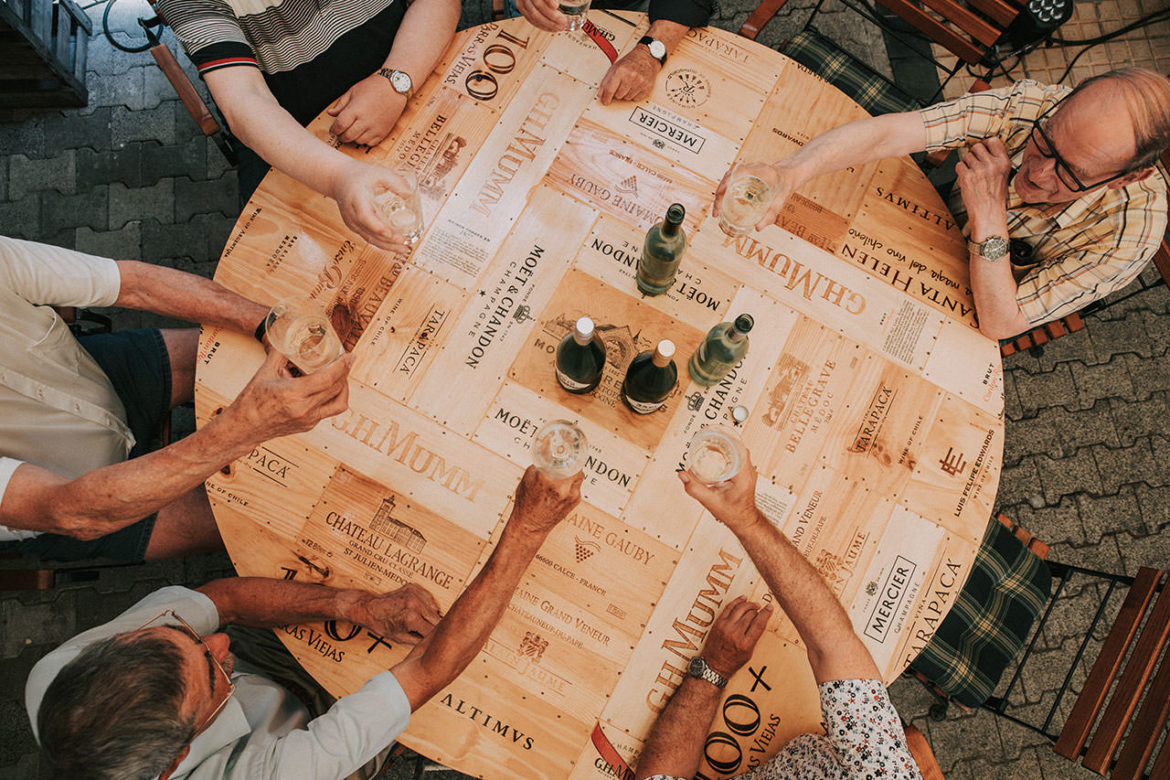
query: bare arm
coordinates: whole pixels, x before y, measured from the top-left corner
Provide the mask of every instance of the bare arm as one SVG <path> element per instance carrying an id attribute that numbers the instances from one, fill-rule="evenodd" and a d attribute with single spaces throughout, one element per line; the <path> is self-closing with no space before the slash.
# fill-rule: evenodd
<path id="1" fill-rule="evenodd" d="M 373 197 L 383 191 L 402 187 L 398 177 L 389 170 L 352 159 L 315 137 L 279 105 L 256 68 L 241 66 L 217 69 L 206 74 L 205 81 L 233 132 L 268 163 L 309 187 L 335 200 L 345 224 L 369 242 L 389 251 L 405 251 L 405 244 L 401 236 L 392 232 L 380 219 Z"/>
<path id="2" fill-rule="evenodd" d="M 339 619 L 362 625 L 394 641 L 414 643 L 428 635 L 439 620 L 438 605 L 428 591 L 411 583 L 387 594 L 377 594 L 355 589 L 336 589 L 320 585 L 257 577 L 235 577 L 212 581 L 196 589 L 210 598 L 218 610 L 221 625 L 235 624 L 254 627 L 275 627 L 321 620 Z"/>
<path id="3" fill-rule="evenodd" d="M 685 472 L 679 472 L 688 494 L 700 501 L 716 519 L 728 526 L 738 538 L 806 645 L 811 667 L 818 683 L 841 679 L 880 679 L 880 674 L 868 650 L 855 632 L 846 612 L 819 573 L 782 533 L 767 520 L 755 505 L 756 470 L 750 463 L 735 478 L 714 488 L 701 484 Z"/>
<path id="4" fill-rule="evenodd" d="M 696 776 L 707 733 L 724 691 L 710 682 L 689 676 L 682 682 L 652 728 L 638 761 L 636 777 L 643 778 L 657 774 L 687 778 Z M 739 596 L 727 606 L 714 623 L 701 655 L 713 669 L 728 679 L 749 660 L 772 612 L 771 604 L 763 609 Z"/>
<path id="5" fill-rule="evenodd" d="M 117 261 L 121 279 L 121 288 L 115 305 L 126 308 L 147 311 L 195 323 L 219 326 L 251 334 L 267 313 L 266 307 L 249 300 L 212 281 L 196 275 L 161 266 L 134 261 Z"/>
<path id="6" fill-rule="evenodd" d="M 135 459 L 97 469 L 72 480 L 27 462 L 16 469 L 0 502 L 0 523 L 10 527 L 68 535 L 91 540 L 136 522 L 204 482 L 215 471 L 250 452 L 253 447 L 266 440 L 311 429 L 320 420 L 340 413 L 348 407 L 348 371 L 353 359 L 347 355 L 311 375 L 293 378 L 285 368 L 285 359 L 273 349 L 258 372 L 231 405 L 195 433 L 160 450 Z"/>
<path id="7" fill-rule="evenodd" d="M 756 226 L 757 231 L 774 223 L 787 199 L 809 180 L 828 173 L 882 159 L 898 157 L 925 150 L 926 132 L 920 115 L 916 112 L 904 112 L 857 120 L 822 133 L 795 153 L 770 165 L 760 165 L 753 171 L 770 184 L 774 194 L 770 209 Z M 713 214 L 718 215 L 721 200 L 730 178 L 726 174 L 716 192 Z"/>
<path id="8" fill-rule="evenodd" d="M 484 566 L 460 596 L 427 641 L 417 646 L 403 662 L 395 666 L 392 671 L 407 695 L 414 710 L 453 681 L 473 659 L 497 624 L 522 576 L 548 534 L 580 500 L 581 473 L 572 479 L 550 480 L 530 465 L 517 490 L 514 507 L 498 543 Z"/>
<path id="9" fill-rule="evenodd" d="M 384 64 L 385 69 L 403 71 L 410 76 L 415 90 L 419 89 L 430 74 L 452 39 L 460 13 L 460 4 L 454 0 L 415 0 L 409 6 Z M 371 146 L 383 141 L 394 127 L 407 103 L 407 97 L 397 92 L 386 78 L 378 74 L 372 74 L 346 91 L 327 111 L 336 118 L 329 131 L 345 142 Z"/>

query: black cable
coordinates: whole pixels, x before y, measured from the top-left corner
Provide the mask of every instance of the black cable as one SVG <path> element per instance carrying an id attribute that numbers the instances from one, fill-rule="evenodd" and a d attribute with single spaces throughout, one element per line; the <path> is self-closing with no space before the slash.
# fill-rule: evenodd
<path id="1" fill-rule="evenodd" d="M 157 16 L 149 20 L 138 18 L 138 24 L 143 30 L 146 36 L 146 43 L 139 45 L 125 45 L 115 40 L 109 26 L 108 18 L 116 0 L 108 0 L 102 16 L 102 27 L 104 35 L 111 45 L 120 50 L 129 53 L 138 53 L 148 50 L 159 43 L 159 38 L 151 31 L 151 26 L 161 24 Z"/>

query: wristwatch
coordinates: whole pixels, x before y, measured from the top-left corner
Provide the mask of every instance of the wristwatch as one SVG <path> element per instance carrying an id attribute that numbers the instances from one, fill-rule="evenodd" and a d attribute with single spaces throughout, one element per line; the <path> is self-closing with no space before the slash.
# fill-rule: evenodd
<path id="1" fill-rule="evenodd" d="M 701 656 L 696 656 L 689 662 L 688 672 L 691 677 L 701 679 L 713 684 L 718 688 L 722 689 L 726 686 L 728 679 L 711 668 Z"/>
<path id="2" fill-rule="evenodd" d="M 1008 254 L 1009 243 L 1003 236 L 993 235 L 980 242 L 968 241 L 969 252 L 990 262 L 997 262 Z"/>
<path id="3" fill-rule="evenodd" d="M 658 40 L 649 36 L 644 36 L 639 40 L 638 45 L 646 45 L 651 55 L 658 60 L 664 66 L 667 55 L 665 44 Z"/>
<path id="4" fill-rule="evenodd" d="M 384 77 L 390 82 L 393 89 L 397 92 L 403 95 L 409 100 L 413 92 L 413 83 L 410 75 L 403 71 L 395 69 L 383 68 L 377 74 Z"/>

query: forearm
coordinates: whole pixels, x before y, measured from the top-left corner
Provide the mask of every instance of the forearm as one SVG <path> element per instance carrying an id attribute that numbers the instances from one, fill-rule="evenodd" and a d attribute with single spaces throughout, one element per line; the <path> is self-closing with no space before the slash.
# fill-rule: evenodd
<path id="1" fill-rule="evenodd" d="M 250 435 L 246 426 L 235 424 L 230 414 L 226 411 L 195 433 L 159 450 L 137 458 L 91 471 L 71 481 L 58 477 L 61 483 L 42 493 L 44 499 L 40 511 L 31 508 L 29 516 L 39 516 L 55 526 L 55 531 L 87 539 L 96 538 L 142 519 L 204 482 L 210 475 L 227 464 L 245 455 L 262 439 L 257 435 Z"/>
<path id="2" fill-rule="evenodd" d="M 497 624 L 529 564 L 545 537 L 515 532 L 511 527 L 506 527 L 497 546 L 482 569 L 462 593 L 425 643 L 418 646 L 405 662 L 394 670 L 415 709 L 455 679 L 475 657 Z"/>
<path id="3" fill-rule="evenodd" d="M 122 283 L 116 306 L 146 311 L 195 323 L 227 328 L 251 334 L 267 313 L 266 308 L 237 294 L 214 282 L 199 276 L 156 265 L 133 261 L 117 261 Z"/>
<path id="4" fill-rule="evenodd" d="M 460 5 L 450 0 L 414 0 L 405 14 L 385 63 L 386 68 L 404 71 L 410 76 L 416 91 L 433 71 L 439 59 L 446 50 L 453 36 L 460 14 Z"/>
<path id="5" fill-rule="evenodd" d="M 654 22 L 648 30 L 647 35 L 660 41 L 664 44 L 668 54 L 672 53 L 691 28 L 681 23 L 661 19 Z"/>
<path id="6" fill-rule="evenodd" d="M 792 622 L 806 647 L 817 683 L 829 680 L 862 677 L 879 677 L 878 671 L 867 649 L 856 634 L 844 608 L 818 572 L 797 548 L 757 510 L 757 521 L 736 534 L 777 600 L 780 607 Z"/>
<path id="7" fill-rule="evenodd" d="M 899 157 L 924 150 L 926 143 L 926 132 L 918 112 L 907 112 L 856 120 L 820 134 L 792 155 L 777 162 L 775 167 L 784 169 L 796 178 L 798 185 L 824 174 L 882 159 Z"/>
<path id="8" fill-rule="evenodd" d="M 705 740 L 721 697 L 721 690 L 710 683 L 688 676 L 679 686 L 651 730 L 637 764 L 636 777 L 640 779 L 657 774 L 686 778 L 694 777 L 698 769 Z"/>
<path id="9" fill-rule="evenodd" d="M 197 590 L 209 597 L 216 605 L 222 625 L 234 624 L 253 627 L 275 627 L 316 621 L 337 619 L 360 622 L 360 605 L 368 595 L 359 590 L 330 588 L 326 586 L 260 577 L 234 577 L 211 581 Z"/>
<path id="10" fill-rule="evenodd" d="M 992 263 L 972 251 L 969 255 L 969 270 L 971 285 L 980 331 L 990 338 L 999 339 L 1011 337 L 1027 330 L 1030 326 L 1017 301 L 1018 286 L 1013 275 L 1010 263 L 1010 255 Z M 1009 237 L 1005 209 L 999 214 L 992 214 L 986 217 L 971 215 L 970 241 L 978 243 L 992 236 L 1000 236 L 1006 239 Z"/>

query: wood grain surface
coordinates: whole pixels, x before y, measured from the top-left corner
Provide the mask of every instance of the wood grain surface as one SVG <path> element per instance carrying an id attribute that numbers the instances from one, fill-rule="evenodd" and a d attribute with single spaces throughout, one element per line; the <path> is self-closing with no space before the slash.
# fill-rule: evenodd
<path id="1" fill-rule="evenodd" d="M 299 294 L 326 307 L 355 363 L 348 411 L 301 435 L 270 441 L 207 481 L 217 520 L 238 572 L 384 591 L 408 582 L 422 583 L 447 609 L 485 560 L 499 535 L 537 427 L 554 418 L 576 420 L 591 442 L 582 503 L 546 542 L 484 649 L 458 681 L 417 712 L 401 741 L 451 767 L 484 777 L 621 778 L 725 602 L 743 593 L 761 601 L 773 598 L 734 537 L 685 495 L 675 475 L 692 434 L 710 424 L 727 424 L 737 403 L 752 411 L 740 432 L 760 470 L 758 501 L 769 518 L 811 559 L 844 604 L 888 681 L 898 675 L 935 629 L 967 576 L 995 497 L 1003 446 L 1002 375 L 997 346 L 976 331 L 963 239 L 941 200 L 909 159 L 888 160 L 816 179 L 790 200 L 774 227 L 731 240 L 709 215 L 716 183 L 735 160 L 777 160 L 829 128 L 865 115 L 856 105 L 795 62 L 752 42 L 715 29 L 693 30 L 670 58 L 645 103 L 601 105 L 595 91 L 610 61 L 582 34 L 548 35 L 516 19 L 461 32 L 386 141 L 374 149 L 341 148 L 354 157 L 418 170 L 426 225 L 422 242 L 406 260 L 371 247 L 345 228 L 333 202 L 279 173 L 270 173 L 240 218 L 223 253 L 216 280 L 264 304 Z M 750 663 L 731 681 L 706 746 L 701 774 L 716 778 L 759 765 L 797 734 L 820 729 L 817 695 L 802 643 L 789 621 L 777 613 Z M 305 667 L 333 693 L 344 696 L 409 651 L 360 627 L 336 622 L 277 631 Z M 262 361 L 262 348 L 247 336 L 205 328 L 197 378 L 197 417 L 202 424 L 233 399 Z M 675 200 L 687 207 L 688 249 L 673 289 L 654 299 L 639 295 L 633 280 L 644 233 Z M 625 364 L 663 337 L 675 340 L 682 381 L 659 413 L 636 417 L 619 402 Z M 686 361 L 709 327 L 745 311 L 756 317 L 748 355 L 723 382 L 704 390 L 686 379 Z M 570 396 L 553 380 L 553 350 L 581 314 L 594 318 L 610 362 L 595 394 Z M 594 12 L 589 17 L 620 53 L 633 47 L 648 25 L 643 15 Z M 335 146 L 325 117 L 309 128 Z"/>

